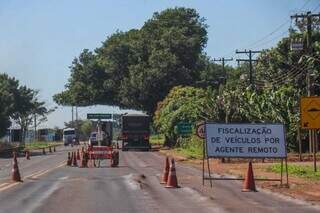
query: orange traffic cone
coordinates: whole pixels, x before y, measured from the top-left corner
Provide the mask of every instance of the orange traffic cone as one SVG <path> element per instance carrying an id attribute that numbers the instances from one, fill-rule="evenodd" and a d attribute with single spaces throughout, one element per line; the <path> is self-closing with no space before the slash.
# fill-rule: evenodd
<path id="1" fill-rule="evenodd" d="M 168 178 L 167 185 L 164 187 L 169 188 L 177 188 L 179 187 L 178 184 L 176 173 L 175 164 L 174 159 L 171 160 L 171 164 L 170 166 Z"/>
<path id="2" fill-rule="evenodd" d="M 78 148 L 76 154 L 76 159 L 79 160 L 80 160 L 80 153 Z"/>
<path id="3" fill-rule="evenodd" d="M 166 184 L 168 180 L 169 170 L 169 159 L 167 155 L 165 162 L 165 166 L 163 172 L 162 179 L 160 183 L 162 184 Z"/>
<path id="4" fill-rule="evenodd" d="M 242 192 L 252 192 L 250 191 L 256 192 L 256 189 L 255 184 L 253 171 L 252 167 L 252 163 L 250 160 L 247 172 L 247 174 L 244 181 L 243 186 Z"/>
<path id="5" fill-rule="evenodd" d="M 73 156 L 73 160 L 72 164 L 74 167 L 78 167 L 78 165 L 76 157 L 76 153 L 74 153 Z"/>
<path id="6" fill-rule="evenodd" d="M 28 150 L 25 151 L 25 156 L 27 160 L 30 160 L 30 154 Z"/>
<path id="7" fill-rule="evenodd" d="M 18 166 L 17 158 L 16 153 L 13 153 L 13 161 L 12 176 L 12 180 L 16 182 L 21 182 L 21 178 Z"/>
<path id="8" fill-rule="evenodd" d="M 113 150 L 115 151 L 112 151 L 112 155 L 110 163 L 111 168 L 112 167 L 117 167 L 119 164 L 119 152 L 117 150 Z"/>
<path id="9" fill-rule="evenodd" d="M 71 166 L 72 164 L 72 158 L 70 154 L 70 152 L 68 152 L 67 166 Z"/>

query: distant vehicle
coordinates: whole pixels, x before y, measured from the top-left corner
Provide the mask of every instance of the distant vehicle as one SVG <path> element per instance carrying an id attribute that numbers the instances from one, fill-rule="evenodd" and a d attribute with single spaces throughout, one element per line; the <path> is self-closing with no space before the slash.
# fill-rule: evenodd
<path id="1" fill-rule="evenodd" d="M 102 138 L 101 145 L 104 146 L 110 146 L 112 145 L 113 129 L 113 122 L 111 121 L 100 121 L 101 129 L 103 136 L 102 134 Z M 97 143 L 95 142 L 97 137 L 96 135 L 98 130 L 98 123 L 99 122 L 96 121 L 92 122 L 92 130 L 91 134 L 89 138 L 89 141 L 90 143 L 90 138 L 92 138 L 91 140 L 92 140 L 94 145 L 98 145 L 98 141 Z"/>
<path id="2" fill-rule="evenodd" d="M 92 132 L 90 135 L 89 141 L 89 145 L 96 146 L 99 144 L 98 139 L 98 132 Z M 111 141 L 108 135 L 103 131 L 101 132 L 102 136 L 101 141 L 101 146 L 111 146 Z"/>
<path id="3" fill-rule="evenodd" d="M 93 132 L 90 134 L 89 141 L 89 145 L 95 146 L 98 145 L 97 134 L 99 133 L 95 132 Z"/>
<path id="4" fill-rule="evenodd" d="M 63 141 L 65 146 L 77 144 L 78 143 L 76 137 L 76 133 L 74 128 L 67 128 L 63 130 Z"/>
<path id="5" fill-rule="evenodd" d="M 148 115 L 140 114 L 126 114 L 122 116 L 122 149 L 123 151 L 127 151 L 130 149 L 136 149 L 143 150 L 147 151 L 151 149 L 151 146 L 149 142 L 150 126 L 150 118 Z"/>

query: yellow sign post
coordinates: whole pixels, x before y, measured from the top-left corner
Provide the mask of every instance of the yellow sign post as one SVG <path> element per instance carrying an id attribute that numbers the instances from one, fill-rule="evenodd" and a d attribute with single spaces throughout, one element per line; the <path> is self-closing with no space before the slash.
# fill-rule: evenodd
<path id="1" fill-rule="evenodd" d="M 312 96 L 314 97 L 301 97 L 300 106 L 300 112 L 301 128 L 304 129 L 320 129 L 320 97 Z"/>

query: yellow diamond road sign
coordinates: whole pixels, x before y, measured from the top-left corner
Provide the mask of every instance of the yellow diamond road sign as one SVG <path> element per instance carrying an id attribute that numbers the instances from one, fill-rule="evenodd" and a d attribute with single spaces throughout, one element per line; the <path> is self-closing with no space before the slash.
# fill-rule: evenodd
<path id="1" fill-rule="evenodd" d="M 320 97 L 302 97 L 300 103 L 300 112 L 301 124 L 301 128 L 306 129 L 320 129 Z"/>

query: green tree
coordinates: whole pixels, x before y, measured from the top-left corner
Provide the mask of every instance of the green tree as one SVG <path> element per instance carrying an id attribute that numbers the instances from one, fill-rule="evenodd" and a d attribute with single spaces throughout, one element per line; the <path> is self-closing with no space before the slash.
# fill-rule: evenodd
<path id="1" fill-rule="evenodd" d="M 163 133 L 166 138 L 165 145 L 172 146 L 176 144 L 176 140 L 178 136 L 175 130 L 175 126 L 180 122 L 189 122 L 194 124 L 201 119 L 200 115 L 202 106 L 206 100 L 206 94 L 205 90 L 188 86 L 185 87 L 179 86 L 172 88 L 167 97 L 163 101 L 159 102 L 154 118 L 154 123 L 159 132 Z"/>
<path id="2" fill-rule="evenodd" d="M 109 37 L 103 42 L 102 46 L 96 49 L 94 54 L 87 50 L 83 51 L 78 58 L 73 61 L 71 68 L 71 75 L 65 91 L 54 96 L 54 100 L 59 104 L 66 105 L 87 105 L 98 104 L 115 105 L 125 108 L 130 108 L 144 111 L 152 114 L 155 110 L 158 102 L 165 98 L 171 88 L 178 85 L 207 87 L 209 85 L 217 87 L 221 82 L 221 71 L 220 66 L 213 64 L 203 51 L 207 41 L 207 26 L 204 19 L 194 9 L 184 8 L 175 8 L 165 10 L 159 13 L 154 13 L 153 17 L 145 22 L 141 29 L 135 29 L 124 32 L 117 32 Z M 228 67 L 229 70 L 233 68 Z"/>
<path id="3" fill-rule="evenodd" d="M 84 120 L 81 125 L 80 127 L 80 131 L 81 135 L 82 135 L 86 138 L 89 138 L 90 136 L 90 134 L 92 130 L 92 122 L 89 120 Z"/>
<path id="4" fill-rule="evenodd" d="M 18 106 L 15 102 L 16 99 L 19 93 L 18 90 L 19 85 L 19 81 L 14 78 L 9 77 L 7 74 L 0 74 L 0 137 L 4 135 L 6 131 L 6 129 L 10 127 L 11 124 L 10 117 L 14 111 L 15 112 Z"/>
<path id="5" fill-rule="evenodd" d="M 18 90 L 20 92 L 19 93 L 15 100 L 16 108 L 16 110 L 12 113 L 11 117 L 20 127 L 22 131 L 22 142 L 24 142 L 27 130 L 28 130 L 29 126 L 33 123 L 34 115 L 38 115 L 42 121 L 46 120 L 46 116 L 54 110 L 48 110 L 45 106 L 45 102 L 43 102 L 39 101 L 37 97 L 38 95 L 38 91 L 30 89 L 25 86 L 20 86 Z"/>

